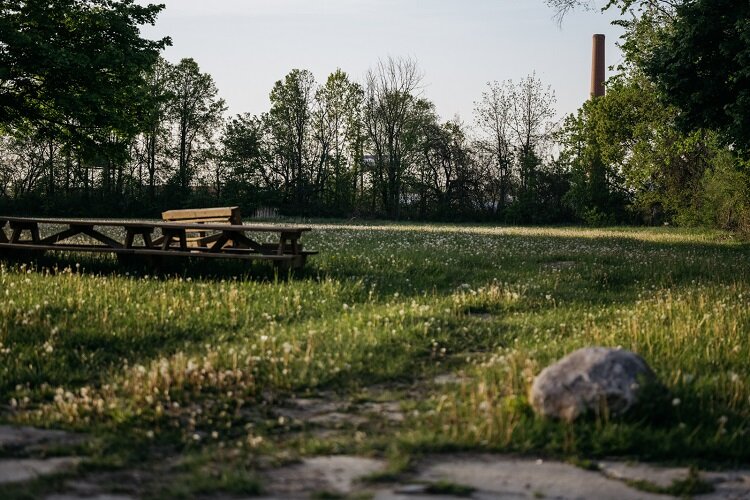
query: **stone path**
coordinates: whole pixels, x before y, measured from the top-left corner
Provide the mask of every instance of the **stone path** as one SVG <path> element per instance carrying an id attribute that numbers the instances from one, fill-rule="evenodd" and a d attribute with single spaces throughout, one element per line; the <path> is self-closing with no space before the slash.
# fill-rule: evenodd
<path id="1" fill-rule="evenodd" d="M 689 470 L 685 468 L 671 467 L 662 467 L 646 464 L 635 464 L 605 461 L 598 464 L 602 473 L 609 478 L 628 481 L 644 481 L 664 488 L 668 487 L 676 481 L 684 480 L 689 474 Z M 715 491 L 709 494 L 699 495 L 700 499 L 750 499 L 750 470 L 739 470 L 735 471 L 713 472 L 701 472 L 700 477 L 706 482 L 712 485 Z"/>
<path id="2" fill-rule="evenodd" d="M 80 444 L 86 440 L 83 436 L 56 430 L 50 430 L 27 427 L 0 426 L 0 450 L 3 454 L 16 453 L 21 452 L 27 454 L 32 453 L 40 453 L 45 451 L 51 447 L 71 446 Z"/>
<path id="3" fill-rule="evenodd" d="M 377 500 L 416 500 L 470 498 L 480 500 L 541 498 L 572 499 L 662 500 L 671 496 L 639 490 L 629 484 L 636 481 L 645 482 L 655 487 L 668 488 L 676 481 L 688 478 L 689 469 L 660 467 L 642 464 L 633 465 L 617 462 L 602 462 L 597 470 L 585 470 L 566 463 L 492 455 L 465 454 L 430 457 L 423 459 L 414 472 L 395 484 L 373 485 L 362 482 L 361 478 L 385 470 L 386 464 L 381 461 L 350 456 L 309 458 L 298 464 L 271 471 L 266 486 L 269 498 L 309 498 L 314 494 L 370 495 Z M 719 499 L 750 500 L 750 470 L 719 473 L 700 473 L 700 479 L 714 486 L 715 492 L 694 497 L 709 500 Z"/>
<path id="4" fill-rule="evenodd" d="M 59 456 L 50 458 L 46 456 L 51 451 L 59 451 L 66 447 L 78 445 L 84 442 L 85 438 L 79 435 L 53 430 L 49 430 L 26 427 L 0 426 L 0 472 L 0 487 L 4 484 L 26 482 L 45 475 L 57 474 L 74 470 L 80 462 L 80 458 L 73 456 Z"/>
<path id="5" fill-rule="evenodd" d="M 379 460 L 350 456 L 324 456 L 304 459 L 299 463 L 277 469 L 270 472 L 264 485 L 265 489 L 271 494 L 270 498 L 309 498 L 312 493 L 326 493 L 342 495 L 349 494 L 362 489 L 359 479 L 384 470 L 386 466 L 385 462 Z"/>
<path id="6" fill-rule="evenodd" d="M 586 470 L 566 463 L 522 457 L 469 453 L 423 457 L 413 469 L 389 483 L 367 482 L 364 478 L 386 477 L 387 464 L 384 460 L 353 456 L 322 456 L 306 458 L 297 463 L 266 471 L 262 476 L 267 499 L 304 499 L 312 495 L 373 498 L 379 500 L 416 500 L 468 498 L 479 500 L 541 498 L 568 499 L 590 499 L 613 498 L 624 500 L 649 500 L 670 498 L 652 491 L 666 491 L 677 481 L 685 481 L 692 472 L 685 468 L 603 461 Z M 73 456 L 45 457 L 45 451 L 82 443 L 85 438 L 79 435 L 56 431 L 0 426 L 0 498 L 3 485 L 32 480 L 42 476 L 75 470 L 81 459 Z M 402 417 L 401 410 L 390 402 L 357 404 L 359 412 L 351 413 L 352 408 L 323 399 L 299 399 L 282 407 L 278 415 L 293 420 L 318 419 L 317 425 L 336 427 L 340 425 L 357 426 L 358 418 L 371 413 L 385 415 L 388 420 L 399 421 Z M 49 495 L 44 500 L 130 500 L 133 496 L 105 493 L 110 486 L 139 471 L 122 471 L 111 477 L 91 475 L 66 482 L 66 490 Z M 722 472 L 699 472 L 700 483 L 714 490 L 694 498 L 709 500 L 750 500 L 750 470 Z"/>
<path id="7" fill-rule="evenodd" d="M 55 474 L 72 470 L 77 466 L 80 461 L 77 457 L 56 457 L 58 458 L 38 459 L 0 459 L 0 485 L 7 483 L 30 481 L 44 475 Z"/>

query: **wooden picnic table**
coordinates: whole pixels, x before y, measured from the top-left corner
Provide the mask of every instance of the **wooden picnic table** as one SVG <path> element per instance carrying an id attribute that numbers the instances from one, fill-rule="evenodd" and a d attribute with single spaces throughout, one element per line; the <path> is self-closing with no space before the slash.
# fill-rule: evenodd
<path id="1" fill-rule="evenodd" d="M 147 222 L 116 220 L 69 219 L 11 217 L 0 216 L 0 250 L 11 250 L 109 252 L 119 255 L 173 256 L 192 257 L 269 260 L 282 267 L 302 268 L 308 256 L 318 252 L 303 251 L 300 241 L 302 234 L 312 229 L 307 227 L 226 224 L 210 224 L 167 222 Z M 188 246 L 187 233 L 196 231 L 213 232 L 217 235 L 214 241 L 204 246 Z M 250 237 L 246 233 L 278 233 L 277 243 L 262 243 Z M 96 228 L 121 228 L 125 236 L 120 240 L 106 234 Z M 49 236 L 42 237 L 40 231 L 41 224 L 61 227 Z M 72 243 L 64 241 L 83 234 L 95 243 Z M 140 236 L 144 242 L 140 245 L 135 245 L 135 236 Z M 160 238 L 154 238 L 154 234 L 158 229 L 161 234 Z M 10 228 L 10 236 L 5 231 L 6 225 Z"/>

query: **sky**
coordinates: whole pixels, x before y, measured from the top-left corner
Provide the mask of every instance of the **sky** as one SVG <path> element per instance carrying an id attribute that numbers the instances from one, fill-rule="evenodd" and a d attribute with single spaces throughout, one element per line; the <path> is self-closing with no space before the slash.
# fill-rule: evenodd
<path id="1" fill-rule="evenodd" d="M 203 71 L 212 75 L 232 114 L 266 112 L 269 107 L 269 94 L 273 84 L 295 68 L 311 70 L 320 83 L 339 67 L 357 81 L 362 81 L 366 72 L 382 57 L 410 57 L 416 59 L 424 76 L 421 93 L 436 104 L 438 113 L 446 120 L 457 116 L 470 124 L 474 106 L 489 81 L 518 80 L 533 72 L 555 91 L 559 116 L 573 112 L 588 98 L 590 82 L 591 38 L 595 32 L 607 35 L 607 66 L 617 65 L 622 59 L 616 43 L 622 29 L 610 25 L 615 12 L 583 11 L 569 14 L 560 26 L 553 18 L 554 12 L 541 0 L 150 0 L 167 5 L 154 27 L 144 26 L 143 35 L 151 39 L 169 35 L 174 43 L 164 54 L 169 61 L 176 62 L 185 57 L 194 57 Z"/>

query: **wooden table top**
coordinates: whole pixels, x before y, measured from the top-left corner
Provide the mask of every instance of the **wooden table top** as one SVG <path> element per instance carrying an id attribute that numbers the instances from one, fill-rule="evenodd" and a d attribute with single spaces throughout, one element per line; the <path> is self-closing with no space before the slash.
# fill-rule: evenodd
<path id="1" fill-rule="evenodd" d="M 131 228 L 152 228 L 221 231 L 262 232 L 289 233 L 299 233 L 312 231 L 310 227 L 279 226 L 265 225 L 253 225 L 207 224 L 171 222 L 141 222 L 129 220 L 122 220 L 66 219 L 45 218 L 11 217 L 0 216 L 0 223 L 7 222 L 67 225 L 72 226 L 97 226 Z"/>

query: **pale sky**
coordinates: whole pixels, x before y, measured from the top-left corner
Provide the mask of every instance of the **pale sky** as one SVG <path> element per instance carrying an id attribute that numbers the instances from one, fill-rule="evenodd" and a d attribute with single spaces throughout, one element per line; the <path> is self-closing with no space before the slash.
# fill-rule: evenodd
<path id="1" fill-rule="evenodd" d="M 164 56 L 173 63 L 184 57 L 193 57 L 204 71 L 213 76 L 231 114 L 246 112 L 257 114 L 268 110 L 271 86 L 294 68 L 309 69 L 321 83 L 338 67 L 360 82 L 368 68 L 386 56 L 406 56 L 416 58 L 424 75 L 423 95 L 435 102 L 439 114 L 445 119 L 458 115 L 471 124 L 473 108 L 488 81 L 517 80 L 533 72 L 555 90 L 559 114 L 574 112 L 588 97 L 590 81 L 591 38 L 594 33 L 607 34 L 607 66 L 621 63 L 621 55 L 615 44 L 622 30 L 609 24 L 615 13 L 579 12 L 569 14 L 560 28 L 552 18 L 553 13 L 542 0 L 150 0 L 167 5 L 154 28 L 146 27 L 143 34 L 151 38 L 169 35 L 174 42 Z"/>

